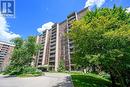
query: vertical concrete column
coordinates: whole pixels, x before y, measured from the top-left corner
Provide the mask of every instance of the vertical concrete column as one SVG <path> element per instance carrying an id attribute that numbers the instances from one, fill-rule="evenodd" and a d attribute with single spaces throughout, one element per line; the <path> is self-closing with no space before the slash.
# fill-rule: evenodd
<path id="1" fill-rule="evenodd" d="M 76 20 L 78 20 L 78 17 L 77 12 L 75 12 Z"/>
<path id="2" fill-rule="evenodd" d="M 43 56 L 42 65 L 44 65 L 45 64 L 46 54 L 48 41 L 49 35 L 49 30 L 46 30 L 45 41 L 45 43 L 43 52 Z"/>
<path id="3" fill-rule="evenodd" d="M 68 57 L 69 67 L 69 71 L 71 71 L 71 60 L 70 55 L 70 51 L 69 46 L 70 48 L 69 43 L 69 37 L 67 37 L 67 42 L 68 50 L 67 48 L 68 52 Z M 68 17 L 67 20 L 67 34 L 69 29 L 68 24 L 69 24 L 68 21 Z"/>
<path id="4" fill-rule="evenodd" d="M 59 70 L 58 69 L 59 63 L 58 64 L 59 60 L 59 24 L 57 24 L 56 27 L 57 27 L 56 36 L 56 50 L 55 63 L 55 71 Z"/>

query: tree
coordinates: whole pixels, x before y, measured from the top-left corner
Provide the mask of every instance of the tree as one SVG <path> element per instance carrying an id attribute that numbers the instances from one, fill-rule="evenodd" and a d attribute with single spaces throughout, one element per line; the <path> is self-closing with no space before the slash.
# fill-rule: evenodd
<path id="1" fill-rule="evenodd" d="M 58 72 L 64 72 L 65 70 L 65 64 L 63 58 L 61 61 L 60 59 L 58 70 Z"/>
<path id="2" fill-rule="evenodd" d="M 12 39 L 11 42 L 13 42 L 15 45 L 15 49 L 21 48 L 23 44 L 24 40 L 21 38 L 14 38 L 16 39 Z"/>
<path id="3" fill-rule="evenodd" d="M 100 69 L 104 71 L 109 73 L 111 77 L 113 87 L 116 87 L 116 83 L 120 83 L 120 86 L 122 87 L 126 87 L 127 84 L 130 79 L 129 75 L 130 65 L 130 14 L 125 12 L 121 7 L 117 7 L 115 5 L 113 9 L 106 8 L 96 9 L 95 11 L 91 11 L 87 12 L 86 16 L 81 20 L 73 22 L 72 29 L 71 29 L 69 34 L 70 38 L 74 40 L 75 49 L 74 47 L 75 52 L 73 60 L 75 61 L 75 63 L 79 65 L 84 67 L 91 66 L 100 66 Z"/>
<path id="4" fill-rule="evenodd" d="M 38 43 L 37 45 L 35 40 L 37 39 L 33 36 L 29 36 L 27 40 L 23 40 L 22 38 L 16 38 L 11 41 L 14 42 L 15 46 L 11 59 L 11 61 L 9 67 L 7 68 L 7 72 L 11 74 L 19 74 L 24 73 L 22 72 L 26 69 L 24 68 L 30 67 L 33 60 L 33 56 L 37 53 L 39 48 L 38 47 Z"/>
<path id="5" fill-rule="evenodd" d="M 32 61 L 33 63 L 34 58 L 33 58 L 39 50 L 41 47 L 39 44 L 36 44 L 36 37 L 32 36 L 29 36 L 26 41 L 25 44 L 26 52 L 27 50 L 28 54 L 30 54 L 31 57 L 32 55 L 31 59 L 29 59 L 27 60 L 31 62 L 29 63 L 30 65 Z"/>
<path id="6" fill-rule="evenodd" d="M 36 54 L 38 50 L 38 44 L 36 44 L 36 37 L 32 36 L 29 36 L 25 44 L 25 45 L 27 48 L 27 50 L 32 56 Z"/>

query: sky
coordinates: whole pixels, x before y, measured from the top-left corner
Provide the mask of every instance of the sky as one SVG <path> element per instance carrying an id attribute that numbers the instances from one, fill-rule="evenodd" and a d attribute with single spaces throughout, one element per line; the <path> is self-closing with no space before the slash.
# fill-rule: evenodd
<path id="1" fill-rule="evenodd" d="M 36 35 L 40 34 L 43 30 L 48 29 L 50 29 L 53 24 L 61 22 L 66 19 L 66 16 L 70 14 L 72 12 L 77 11 L 77 12 L 89 6 L 89 9 L 92 9 L 96 7 L 100 8 L 107 7 L 112 8 L 115 3 L 118 6 L 122 6 L 123 8 L 127 8 L 127 12 L 130 12 L 130 0 L 15 0 L 15 14 L 16 12 L 15 18 L 6 18 L 1 15 L 0 16 L 0 40 L 3 41 L 7 41 L 7 42 L 13 38 L 20 37 L 25 38 L 31 35 Z"/>

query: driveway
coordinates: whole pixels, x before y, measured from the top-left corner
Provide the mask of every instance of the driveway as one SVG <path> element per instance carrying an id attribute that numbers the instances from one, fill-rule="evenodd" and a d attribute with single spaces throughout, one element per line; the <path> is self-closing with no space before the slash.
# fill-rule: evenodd
<path id="1" fill-rule="evenodd" d="M 0 87 L 73 87 L 73 86 L 71 82 L 70 75 L 61 73 L 45 73 L 45 76 L 34 77 L 24 78 L 14 77 L 10 77 L 2 75 L 0 75 Z"/>

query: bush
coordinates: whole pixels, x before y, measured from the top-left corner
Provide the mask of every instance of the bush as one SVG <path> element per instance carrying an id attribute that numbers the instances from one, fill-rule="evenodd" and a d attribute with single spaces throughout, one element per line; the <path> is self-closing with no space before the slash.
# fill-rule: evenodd
<path id="1" fill-rule="evenodd" d="M 38 76 L 42 75 L 42 71 L 34 67 L 27 67 L 23 69 L 22 74 L 31 74 L 35 76 Z"/>
<path id="2" fill-rule="evenodd" d="M 5 74 L 13 75 L 20 76 L 28 77 L 33 76 L 38 76 L 43 75 L 42 71 L 34 67 L 21 67 L 23 68 L 19 67 L 21 68 L 16 67 L 18 68 L 14 68 L 12 69 L 11 67 L 7 67 L 9 68 L 5 71 L 4 75 Z"/>
<path id="3" fill-rule="evenodd" d="M 65 71 L 65 67 L 64 60 L 61 60 L 59 64 L 58 71 L 59 72 L 64 72 Z"/>
<path id="4" fill-rule="evenodd" d="M 23 69 L 20 67 L 16 67 L 8 66 L 5 71 L 4 74 L 7 75 L 5 74 L 14 75 L 18 75 L 22 73 L 21 70 Z"/>
<path id="5" fill-rule="evenodd" d="M 100 74 L 99 75 L 106 79 L 109 79 L 110 81 L 110 75 L 109 74 L 104 72 L 100 72 Z"/>

